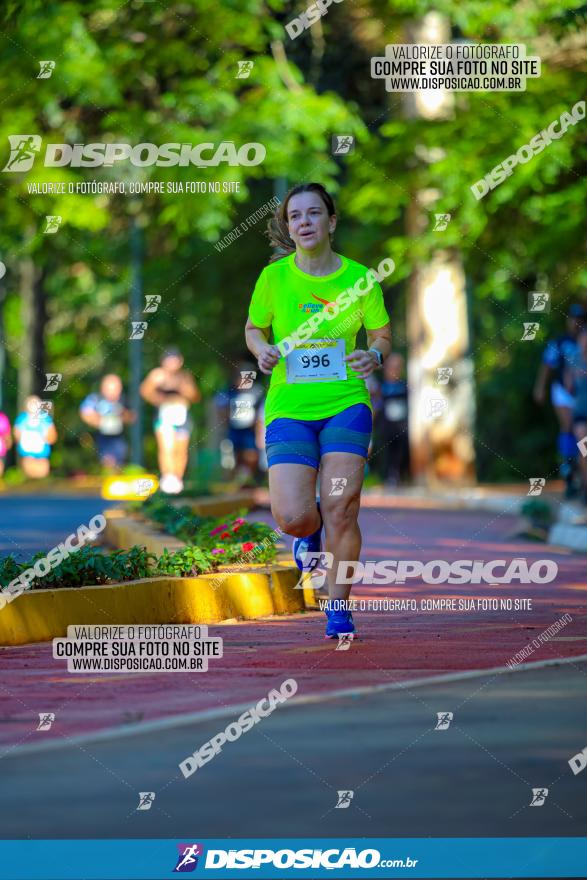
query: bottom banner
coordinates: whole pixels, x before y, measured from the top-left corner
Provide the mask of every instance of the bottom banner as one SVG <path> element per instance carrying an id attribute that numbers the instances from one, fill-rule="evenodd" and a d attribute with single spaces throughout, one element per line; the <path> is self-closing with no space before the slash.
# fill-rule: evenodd
<path id="1" fill-rule="evenodd" d="M 141 840 L 22 840 L 0 841 L 0 876 L 5 880 L 160 880 L 182 873 L 193 873 L 221 879 L 246 876 L 269 878 L 369 877 L 453 878 L 585 878 L 587 862 L 587 837 L 546 838 L 460 838 L 426 839 L 417 838 L 331 839 L 279 839 Z"/>

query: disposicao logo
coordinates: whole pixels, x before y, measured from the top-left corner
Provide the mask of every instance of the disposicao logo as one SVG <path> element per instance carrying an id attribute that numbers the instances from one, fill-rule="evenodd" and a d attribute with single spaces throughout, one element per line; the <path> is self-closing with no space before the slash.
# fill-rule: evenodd
<path id="1" fill-rule="evenodd" d="M 116 163 L 129 160 L 136 167 L 152 166 L 165 167 L 194 165 L 200 167 L 219 166 L 222 162 L 232 166 L 252 166 L 260 164 L 266 156 L 266 148 L 261 143 L 251 142 L 238 147 L 230 140 L 218 144 L 210 143 L 191 144 L 187 143 L 169 143 L 158 145 L 151 143 L 141 143 L 135 146 L 127 143 L 47 144 L 44 157 L 44 167 L 111 167 Z M 7 172 L 25 172 L 30 170 L 43 143 L 39 135 L 9 135 L 11 152 L 8 160 L 2 171 Z"/>
<path id="2" fill-rule="evenodd" d="M 197 866 L 199 857 L 203 855 L 204 849 L 202 844 L 196 843 L 189 844 L 183 843 L 177 845 L 179 852 L 177 863 L 173 871 L 178 873 L 189 872 L 193 872 Z"/>
<path id="3" fill-rule="evenodd" d="M 20 172 L 30 170 L 33 164 L 35 158 L 41 147 L 42 143 L 41 137 L 37 135 L 8 135 L 11 151 L 10 156 L 6 165 L 2 171 Z"/>

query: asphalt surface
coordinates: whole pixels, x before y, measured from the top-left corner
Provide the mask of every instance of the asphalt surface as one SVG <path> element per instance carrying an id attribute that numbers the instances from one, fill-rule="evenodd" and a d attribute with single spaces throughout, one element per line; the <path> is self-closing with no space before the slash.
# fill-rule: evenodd
<path id="1" fill-rule="evenodd" d="M 91 518 L 114 504 L 98 497 L 48 496 L 16 495 L 12 496 L 0 495 L 0 556 L 13 554 L 20 560 L 28 558 L 40 550 L 47 550 L 56 545 L 83 524 L 87 524 Z"/>
<path id="2" fill-rule="evenodd" d="M 534 670 L 528 669 L 446 683 L 322 700 L 318 703 L 287 703 L 235 742 L 227 742 L 220 753 L 185 780 L 177 764 L 237 718 L 237 714 L 154 732 L 30 753 L 1 761 L 4 784 L 11 795 L 0 806 L 1 835 L 11 838 L 87 838 L 276 837 L 584 836 L 587 819 L 586 775 L 573 775 L 567 760 L 587 744 L 587 705 L 585 698 L 587 662 Z M 136 811 L 140 791 L 156 793 L 151 810 Z M 531 808 L 532 788 L 549 788 L 544 806 Z M 448 730 L 435 730 L 438 712 L 452 711 L 454 717 Z M 348 808 L 336 808 L 338 790 L 355 792 Z"/>
<path id="3" fill-rule="evenodd" d="M 363 559 L 556 559 L 560 573 L 553 584 L 452 587 L 415 582 L 400 586 L 359 585 L 353 592 L 359 598 L 491 597 L 532 598 L 532 608 L 521 612 L 415 613 L 357 613 L 361 639 L 344 652 L 322 639 L 322 614 L 314 613 L 213 627 L 210 634 L 223 636 L 226 655 L 205 674 L 69 675 L 63 662 L 53 660 L 49 643 L 0 649 L 0 785 L 8 795 L 0 797 L 0 838 L 283 837 L 570 836 L 585 835 L 587 771 L 574 776 L 567 761 L 587 746 L 585 557 L 512 537 L 514 518 L 491 513 L 369 509 L 360 515 L 364 536 Z M 104 508 L 100 499 L 0 498 L 0 533 L 5 551 L 48 549 Z M 178 770 L 179 763 L 289 676 L 298 682 L 298 695 L 238 739 L 186 780 Z M 513 672 L 503 668 L 509 659 L 566 612 L 572 621 Z M 51 731 L 36 731 L 39 712 L 56 713 Z M 533 787 L 550 789 L 543 807 L 530 807 Z M 439 711 L 455 714 L 448 730 L 434 730 Z M 156 793 L 151 809 L 138 811 L 139 791 Z M 336 808 L 338 790 L 355 792 L 348 808 Z M 460 676 L 451 681 L 429 681 L 450 674 Z M 254 518 L 270 520 L 269 513 L 253 513 Z"/>

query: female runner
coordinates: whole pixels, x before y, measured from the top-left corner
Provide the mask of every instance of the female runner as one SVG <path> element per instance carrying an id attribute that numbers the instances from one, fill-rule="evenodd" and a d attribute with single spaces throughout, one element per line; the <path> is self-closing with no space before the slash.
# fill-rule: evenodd
<path id="1" fill-rule="evenodd" d="M 333 555 L 333 564 L 328 573 L 329 599 L 326 609 L 326 637 L 356 632 L 347 602 L 351 585 L 337 583 L 338 561 L 358 561 L 361 545 L 358 517 L 364 468 L 372 427 L 372 414 L 365 380 L 391 351 L 391 332 L 381 290 L 374 272 L 332 250 L 331 241 L 337 221 L 333 199 L 320 183 L 308 183 L 292 188 L 269 223 L 269 238 L 277 253 L 259 277 L 252 296 L 245 333 L 247 345 L 263 373 L 272 376 L 265 406 L 266 441 L 272 514 L 283 531 L 295 537 L 293 558 L 301 569 L 306 553 L 320 553 L 322 526 L 325 530 L 325 550 Z M 368 350 L 355 349 L 356 336 L 362 325 L 367 330 Z M 316 480 L 320 471 L 321 500 L 316 502 Z"/>

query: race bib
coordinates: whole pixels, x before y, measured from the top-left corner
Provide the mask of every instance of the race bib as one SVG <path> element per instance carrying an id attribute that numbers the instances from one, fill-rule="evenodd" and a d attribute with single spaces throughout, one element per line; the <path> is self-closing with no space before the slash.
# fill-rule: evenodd
<path id="1" fill-rule="evenodd" d="M 45 439 L 43 435 L 37 431 L 26 429 L 22 431 L 20 439 L 20 446 L 23 452 L 32 453 L 41 453 L 45 446 Z"/>
<path id="2" fill-rule="evenodd" d="M 299 383 L 325 381 L 346 380 L 347 376 L 344 358 L 345 354 L 345 344 L 343 339 L 316 339 L 309 343 L 300 343 L 286 356 L 286 375 L 288 383 Z"/>
<path id="3" fill-rule="evenodd" d="M 186 423 L 187 417 L 187 406 L 182 403 L 169 403 L 161 405 L 159 409 L 159 418 L 163 426 L 176 427 L 181 427 Z"/>
<path id="4" fill-rule="evenodd" d="M 388 421 L 402 421 L 406 419 L 407 415 L 407 404 L 405 400 L 398 399 L 400 400 L 388 400 L 385 404 L 385 415 Z"/>
<path id="5" fill-rule="evenodd" d="M 109 414 L 101 416 L 99 424 L 99 430 L 101 434 L 110 436 L 122 433 L 123 428 L 123 424 L 121 416 L 117 414 Z"/>

